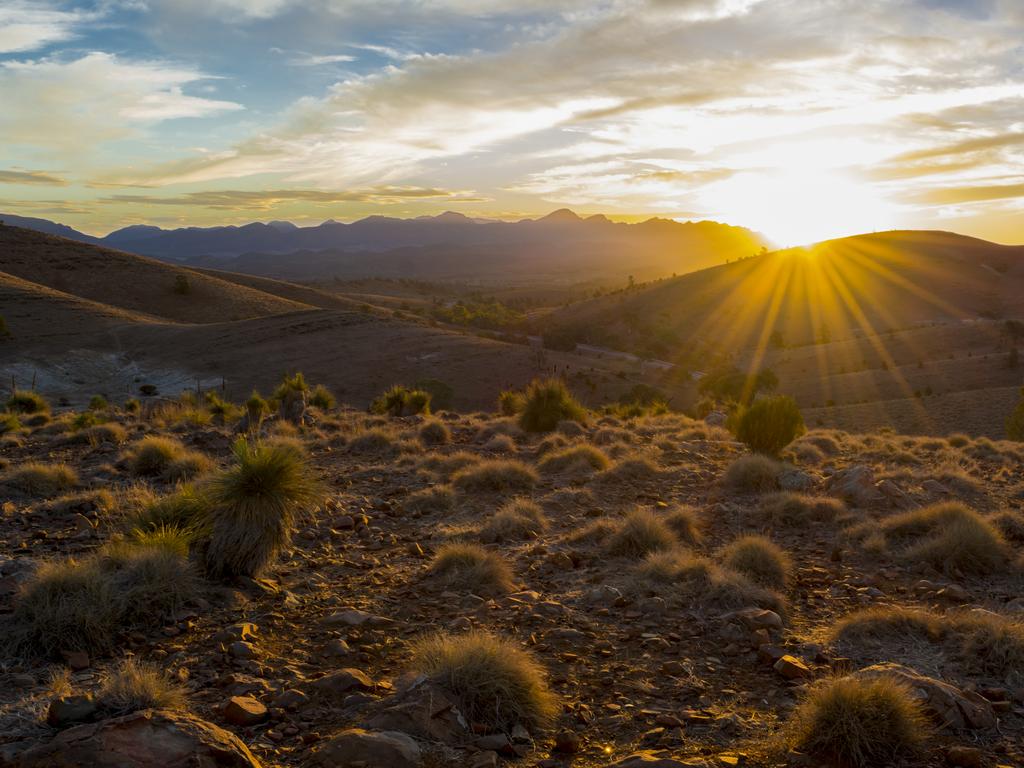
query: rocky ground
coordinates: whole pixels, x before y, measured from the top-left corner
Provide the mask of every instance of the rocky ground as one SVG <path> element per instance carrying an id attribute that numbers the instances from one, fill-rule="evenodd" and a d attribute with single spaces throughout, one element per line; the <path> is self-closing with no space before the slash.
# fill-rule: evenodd
<path id="1" fill-rule="evenodd" d="M 861 641 L 834 631 L 844 617 L 870 607 L 913 606 L 939 618 L 986 610 L 1006 617 L 999 630 L 1024 657 L 1016 520 L 1024 503 L 1023 446 L 989 441 L 813 431 L 793 444 L 779 463 L 752 480 L 735 465 L 748 451 L 721 428 L 673 414 L 627 421 L 595 416 L 588 425 L 566 424 L 550 435 L 525 435 L 510 418 L 444 413 L 428 419 L 447 428 L 422 432 L 424 417 L 382 418 L 344 409 L 314 414 L 312 423 L 298 429 L 270 421 L 265 430 L 301 441 L 328 488 L 328 498 L 300 521 L 289 548 L 265 578 L 230 584 L 204 582 L 202 597 L 158 626 L 139 627 L 119 638 L 115 654 L 65 653 L 59 659 L 9 655 L 0 666 L 0 766 L 103 764 L 88 745 L 103 738 L 150 745 L 149 765 L 194 765 L 174 757 L 202 744 L 211 765 L 493 766 L 499 764 L 538 766 L 822 765 L 785 742 L 786 723 L 809 689 L 824 680 L 890 661 L 910 669 L 877 672 L 903 674 L 926 703 L 937 727 L 918 763 L 928 765 L 1024 765 L 1024 667 L 962 664 L 946 646 Z M 30 461 L 63 462 L 77 470 L 80 487 L 61 499 L 5 487 L 0 525 L 0 612 L 9 615 L 38 562 L 83 555 L 125 531 L 125 515 L 145 485 L 157 494 L 172 492 L 175 484 L 133 477 L 121 459 L 126 445 L 149 433 L 168 433 L 219 463 L 228 462 L 234 431 L 230 426 L 165 422 L 115 413 L 127 435 L 76 441 L 66 417 L 1 438 L 6 473 Z M 438 630 L 460 634 L 475 627 L 512 639 L 538 658 L 561 710 L 551 728 L 488 733 L 460 719 L 450 699 L 406 676 L 411 641 Z M 793 565 L 779 596 L 762 590 L 691 590 L 647 582 L 635 574 L 643 556 L 611 545 L 624 514 L 640 507 L 665 520 L 684 506 L 701 529 L 681 536 L 679 547 L 707 557 L 718 568 L 722 548 L 742 534 L 763 533 L 784 549 Z M 910 558 L 884 540 L 885 521 L 914 508 L 950 500 L 962 501 L 999 527 L 999 564 L 984 571 Z M 186 686 L 189 714 L 134 713 L 105 726 L 92 712 L 75 713 L 66 690 L 89 694 L 125 654 L 158 665 Z M 432 557 L 445 543 L 480 540 L 510 565 L 515 583 L 502 589 L 455 587 L 431 571 Z M 482 525 L 511 497 L 529 497 L 541 507 L 549 524 L 511 541 L 480 534 Z M 521 461 L 532 475 L 505 492 L 477 487 L 458 471 L 491 460 Z M 800 513 L 788 513 L 775 495 L 781 489 L 801 495 Z M 545 459 L 581 444 L 598 449 L 557 463 Z"/>

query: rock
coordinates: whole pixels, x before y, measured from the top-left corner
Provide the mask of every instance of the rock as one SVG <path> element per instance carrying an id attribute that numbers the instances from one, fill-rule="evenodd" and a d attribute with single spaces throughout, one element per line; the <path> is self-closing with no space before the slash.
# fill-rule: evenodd
<path id="1" fill-rule="evenodd" d="M 320 748 L 312 758 L 312 764 L 326 768 L 415 768 L 419 765 L 421 757 L 420 748 L 413 739 L 403 733 L 391 732 L 377 732 L 358 729 L 347 729 L 336 735 Z"/>
<path id="2" fill-rule="evenodd" d="M 327 644 L 324 651 L 326 655 L 335 657 L 346 656 L 352 652 L 350 647 L 345 640 L 338 638 L 332 638 Z"/>
<path id="3" fill-rule="evenodd" d="M 791 469 L 780 474 L 778 480 L 780 488 L 784 491 L 805 492 L 811 489 L 815 486 L 816 480 L 812 475 L 802 470 L 796 469 Z"/>
<path id="4" fill-rule="evenodd" d="M 726 423 L 728 419 L 728 415 L 722 411 L 711 411 L 704 419 L 705 423 L 711 426 L 723 427 Z"/>
<path id="5" fill-rule="evenodd" d="M 273 702 L 274 706 L 290 711 L 295 711 L 305 704 L 309 702 L 309 697 L 302 691 L 298 689 L 290 689 L 283 692 L 275 698 Z"/>
<path id="6" fill-rule="evenodd" d="M 221 728 L 188 714 L 155 710 L 145 710 L 93 724 L 85 724 L 64 730 L 48 743 L 35 746 L 18 754 L 16 768 L 187 768 L 194 765 L 209 768 L 260 768 L 260 763 L 237 737 Z"/>
<path id="7" fill-rule="evenodd" d="M 469 725 L 452 698 L 443 690 L 421 675 L 412 680 L 393 695 L 380 704 L 380 709 L 368 720 L 368 727 L 380 730 L 403 732 L 423 739 L 453 744 L 462 742 L 469 733 Z"/>
<path id="8" fill-rule="evenodd" d="M 555 737 L 555 743 L 554 747 L 555 751 L 566 754 L 574 754 L 580 751 L 581 742 L 578 733 L 563 730 L 558 732 Z"/>
<path id="9" fill-rule="evenodd" d="M 983 752 L 977 748 L 965 746 L 952 746 L 946 750 L 946 759 L 949 764 L 961 768 L 980 768 L 984 765 Z"/>
<path id="10" fill-rule="evenodd" d="M 764 628 L 767 629 L 781 629 L 783 625 L 783 621 L 780 615 L 770 610 L 752 607 L 729 614 L 722 618 L 737 619 L 749 628 L 755 630 Z"/>
<path id="11" fill-rule="evenodd" d="M 50 703 L 47 713 L 47 723 L 56 728 L 63 728 L 70 724 L 86 722 L 92 719 L 98 708 L 98 706 L 91 694 L 63 696 L 55 699 Z"/>
<path id="12" fill-rule="evenodd" d="M 253 659 L 257 657 L 258 652 L 255 646 L 249 642 L 239 640 L 230 643 L 228 647 L 228 652 L 232 657 L 240 659 Z"/>
<path id="13" fill-rule="evenodd" d="M 876 486 L 871 468 L 865 465 L 854 465 L 834 473 L 828 482 L 828 490 L 834 495 L 856 506 L 866 506 L 884 500 L 884 495 Z"/>
<path id="14" fill-rule="evenodd" d="M 83 651 L 76 651 L 62 650 L 61 654 L 68 666 L 74 671 L 81 671 L 87 669 L 92 665 L 88 654 Z"/>
<path id="15" fill-rule="evenodd" d="M 346 609 L 325 617 L 322 621 L 323 625 L 329 627 L 336 627 L 341 626 L 356 627 L 364 625 L 379 628 L 387 627 L 393 624 L 393 620 L 382 616 L 378 616 L 356 609 Z"/>
<path id="16" fill-rule="evenodd" d="M 787 654 L 778 659 L 773 666 L 774 670 L 783 677 L 790 680 L 806 678 L 812 676 L 812 671 L 804 662 L 797 658 Z"/>
<path id="17" fill-rule="evenodd" d="M 661 757 L 655 752 L 646 750 L 634 753 L 614 763 L 610 768 L 691 768 L 693 766 L 673 758 L 665 757 Z"/>
<path id="18" fill-rule="evenodd" d="M 218 633 L 215 637 L 216 641 L 221 643 L 228 644 L 237 641 L 254 642 L 258 633 L 258 628 L 256 624 L 248 622 L 241 622 L 230 626 Z"/>
<path id="19" fill-rule="evenodd" d="M 264 705 L 254 698 L 247 696 L 235 696 L 230 698 L 224 708 L 223 714 L 226 722 L 237 726 L 246 727 L 258 724 L 266 720 L 268 716 L 268 710 Z"/>
<path id="20" fill-rule="evenodd" d="M 469 768 L 497 768 L 498 764 L 498 754 L 493 751 L 483 751 L 473 756 L 469 764 Z"/>
<path id="21" fill-rule="evenodd" d="M 959 730 L 987 728 L 995 725 L 996 719 L 992 706 L 984 697 L 972 691 L 961 690 L 943 681 L 927 677 L 908 667 L 891 663 L 884 663 L 871 666 L 853 673 L 852 677 L 866 679 L 886 678 L 898 681 L 908 686 L 921 703 L 928 714 L 940 727 Z"/>
<path id="22" fill-rule="evenodd" d="M 374 681 L 361 671 L 353 668 L 347 668 L 338 671 L 316 680 L 311 683 L 311 688 L 320 694 L 336 698 L 355 690 L 364 691 L 372 691 L 375 687 Z"/>

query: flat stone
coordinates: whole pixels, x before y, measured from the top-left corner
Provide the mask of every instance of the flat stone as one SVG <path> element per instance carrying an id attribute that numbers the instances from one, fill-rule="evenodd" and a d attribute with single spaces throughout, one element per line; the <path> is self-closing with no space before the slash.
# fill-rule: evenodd
<path id="1" fill-rule="evenodd" d="M 225 706 L 223 713 L 225 721 L 235 726 L 246 727 L 258 724 L 266 720 L 268 716 L 268 710 L 264 705 L 253 697 L 245 696 L 235 696 L 230 698 Z"/>
<path id="2" fill-rule="evenodd" d="M 385 731 L 378 732 L 352 728 L 345 730 L 335 736 L 316 752 L 311 764 L 325 768 L 415 768 L 419 765 L 421 757 L 420 748 L 412 738 L 402 733 Z"/>

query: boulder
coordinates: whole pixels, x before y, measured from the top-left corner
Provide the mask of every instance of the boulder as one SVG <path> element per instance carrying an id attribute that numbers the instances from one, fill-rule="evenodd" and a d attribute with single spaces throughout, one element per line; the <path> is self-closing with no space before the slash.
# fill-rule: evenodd
<path id="1" fill-rule="evenodd" d="M 56 698 L 49 704 L 46 721 L 49 725 L 56 728 L 62 728 L 73 723 L 81 723 L 91 720 L 98 710 L 98 705 L 91 694 L 63 696 Z"/>
<path id="2" fill-rule="evenodd" d="M 451 696 L 422 676 L 418 676 L 399 689 L 394 695 L 385 700 L 368 721 L 368 727 L 379 730 L 403 732 L 419 738 L 451 744 L 457 744 L 466 740 L 470 734 L 469 725 Z"/>
<path id="3" fill-rule="evenodd" d="M 855 506 L 867 506 L 884 500 L 885 496 L 876 486 L 872 469 L 865 465 L 853 465 L 834 474 L 828 481 L 828 490 L 834 495 Z"/>
<path id="4" fill-rule="evenodd" d="M 900 682 L 907 686 L 922 704 L 926 712 L 940 727 L 961 730 L 988 728 L 997 724 L 992 704 L 976 692 L 963 690 L 943 681 L 921 675 L 911 668 L 892 663 L 882 663 L 865 668 L 853 673 L 852 677 L 864 679 L 886 678 Z"/>
<path id="5" fill-rule="evenodd" d="M 223 713 L 225 721 L 233 725 L 243 727 L 253 726 L 262 722 L 268 718 L 268 710 L 262 703 L 250 696 L 232 696 L 226 704 Z"/>
<path id="6" fill-rule="evenodd" d="M 353 691 L 372 691 L 375 686 L 374 681 L 361 671 L 353 668 L 346 668 L 313 681 L 310 685 L 313 691 L 328 697 L 336 698 Z"/>
<path id="7" fill-rule="evenodd" d="M 323 745 L 312 758 L 311 764 L 325 768 L 415 768 L 419 765 L 421 757 L 420 748 L 413 739 L 403 733 L 369 731 L 355 728 L 342 731 Z"/>
<path id="8" fill-rule="evenodd" d="M 261 768 L 260 763 L 236 736 L 212 724 L 188 714 L 158 710 L 145 710 L 98 723 L 81 725 L 63 731 L 47 743 L 34 746 L 20 753 L 13 764 L 18 768 L 195 768 Z"/>

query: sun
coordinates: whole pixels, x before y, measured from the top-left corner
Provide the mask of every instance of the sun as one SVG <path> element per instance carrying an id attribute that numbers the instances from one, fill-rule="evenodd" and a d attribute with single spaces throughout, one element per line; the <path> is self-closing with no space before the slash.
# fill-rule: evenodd
<path id="1" fill-rule="evenodd" d="M 720 219 L 749 228 L 764 234 L 780 247 L 803 245 L 826 239 L 892 228 L 893 212 L 891 206 L 866 184 L 860 183 L 840 171 L 809 169 L 781 169 L 740 173 L 706 188 L 701 196 L 702 202 Z"/>

